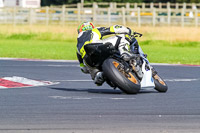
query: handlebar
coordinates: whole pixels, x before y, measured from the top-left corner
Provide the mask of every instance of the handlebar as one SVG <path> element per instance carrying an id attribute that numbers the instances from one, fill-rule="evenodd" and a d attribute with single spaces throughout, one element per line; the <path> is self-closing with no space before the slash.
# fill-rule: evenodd
<path id="1" fill-rule="evenodd" d="M 142 37 L 143 34 L 136 32 L 132 33 L 134 34 L 134 37 Z"/>

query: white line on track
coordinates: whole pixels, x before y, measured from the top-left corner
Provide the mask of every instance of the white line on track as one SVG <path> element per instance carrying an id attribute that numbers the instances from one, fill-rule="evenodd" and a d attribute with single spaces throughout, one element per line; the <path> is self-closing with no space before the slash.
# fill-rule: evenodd
<path id="1" fill-rule="evenodd" d="M 92 82 L 94 80 L 53 80 L 53 82 Z"/>
<path id="2" fill-rule="evenodd" d="M 74 96 L 70 97 L 66 96 L 49 96 L 49 98 L 61 100 L 69 100 L 67 99 L 72 100 L 86 100 L 97 99 L 101 99 L 116 100 L 133 100 L 137 98 L 130 98 L 124 97 L 126 98 L 120 97 L 84 97 Z"/>
<path id="3" fill-rule="evenodd" d="M 196 81 L 200 80 L 200 79 L 165 79 L 165 81 L 172 82 L 185 82 Z"/>
<path id="4" fill-rule="evenodd" d="M 161 63 L 150 63 L 151 65 L 156 66 L 178 66 L 191 67 L 200 67 L 200 65 L 196 65 L 184 64 L 175 64 Z"/>
<path id="5" fill-rule="evenodd" d="M 187 82 L 196 81 L 200 80 L 200 79 L 164 79 L 164 81 L 173 82 Z M 53 80 L 53 82 L 91 82 L 94 80 Z"/>
<path id="6" fill-rule="evenodd" d="M 81 67 L 78 65 L 48 65 L 46 66 L 55 67 Z"/>

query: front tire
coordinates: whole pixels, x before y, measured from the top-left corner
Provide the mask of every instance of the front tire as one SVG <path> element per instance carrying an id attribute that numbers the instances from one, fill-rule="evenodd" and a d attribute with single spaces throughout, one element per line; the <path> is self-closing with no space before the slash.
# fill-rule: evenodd
<path id="1" fill-rule="evenodd" d="M 168 88 L 168 87 L 164 80 L 157 74 L 153 76 L 154 81 L 155 85 L 155 90 L 159 91 L 157 92 L 162 92 L 163 93 L 167 92 Z"/>
<path id="2" fill-rule="evenodd" d="M 110 81 L 116 86 L 118 87 L 124 92 L 128 94 L 137 94 L 139 91 L 141 87 L 140 82 L 136 76 L 133 72 L 129 72 L 128 74 L 122 71 L 121 68 L 119 71 L 119 67 L 122 63 L 114 59 L 110 58 L 109 58 L 105 60 L 102 66 L 103 72 L 105 77 Z"/>

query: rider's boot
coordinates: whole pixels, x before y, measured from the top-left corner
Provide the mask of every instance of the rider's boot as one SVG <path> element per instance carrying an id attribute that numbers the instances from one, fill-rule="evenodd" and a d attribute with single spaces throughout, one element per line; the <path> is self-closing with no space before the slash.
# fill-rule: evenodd
<path id="1" fill-rule="evenodd" d="M 103 76 L 103 72 L 97 72 L 94 79 L 94 82 L 97 86 L 101 86 L 105 81 L 104 77 Z"/>

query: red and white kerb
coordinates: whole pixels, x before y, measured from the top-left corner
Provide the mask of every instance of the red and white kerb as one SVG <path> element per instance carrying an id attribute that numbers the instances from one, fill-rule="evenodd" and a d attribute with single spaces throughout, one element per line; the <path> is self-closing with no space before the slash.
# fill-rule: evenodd
<path id="1" fill-rule="evenodd" d="M 41 81 L 29 79 L 22 77 L 12 76 L 14 77 L 8 77 L 0 78 L 0 89 L 13 88 L 20 88 L 24 87 L 39 86 L 43 86 L 55 84 L 55 83 L 48 81 Z"/>

